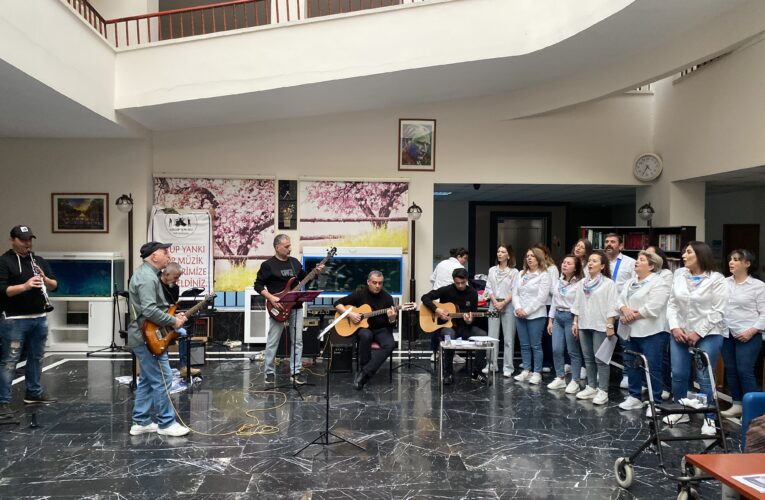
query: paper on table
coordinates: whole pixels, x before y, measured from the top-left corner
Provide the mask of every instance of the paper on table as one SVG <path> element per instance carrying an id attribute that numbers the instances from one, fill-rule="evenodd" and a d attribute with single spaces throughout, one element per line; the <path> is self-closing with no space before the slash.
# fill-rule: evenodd
<path id="1" fill-rule="evenodd" d="M 468 340 L 476 342 L 485 342 L 489 341 L 498 343 L 500 339 L 487 336 L 473 336 Z"/>
<path id="2" fill-rule="evenodd" d="M 612 336 L 606 338 L 602 343 L 595 354 L 596 358 L 606 364 L 610 363 L 617 341 L 616 336 Z"/>
<path id="3" fill-rule="evenodd" d="M 736 476 L 732 476 L 733 479 L 741 483 L 754 489 L 760 493 L 765 493 L 765 474 L 753 474 L 755 475 Z"/>

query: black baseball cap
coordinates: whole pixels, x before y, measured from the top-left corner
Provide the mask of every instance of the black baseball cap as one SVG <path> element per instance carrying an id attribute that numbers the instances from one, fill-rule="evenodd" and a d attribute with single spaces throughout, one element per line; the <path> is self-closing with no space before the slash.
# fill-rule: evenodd
<path id="1" fill-rule="evenodd" d="M 140 255 L 143 260 L 156 251 L 160 249 L 164 249 L 168 248 L 173 245 L 169 243 L 164 243 L 153 241 L 143 244 L 140 250 Z"/>
<path id="2" fill-rule="evenodd" d="M 10 234 L 10 238 L 18 238 L 24 240 L 28 240 L 36 237 L 29 226 L 21 225 L 17 225 L 11 229 Z"/>

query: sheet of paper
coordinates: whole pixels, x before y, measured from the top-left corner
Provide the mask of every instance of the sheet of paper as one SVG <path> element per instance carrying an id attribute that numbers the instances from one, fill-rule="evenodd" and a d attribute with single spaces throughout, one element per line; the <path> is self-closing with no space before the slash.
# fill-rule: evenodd
<path id="1" fill-rule="evenodd" d="M 596 359 L 601 361 L 606 364 L 610 363 L 611 359 L 617 343 L 617 337 L 615 335 L 606 338 L 602 343 L 595 354 Z"/>
<path id="2" fill-rule="evenodd" d="M 755 475 L 736 476 L 732 476 L 733 479 L 745 485 L 754 489 L 760 493 L 765 493 L 765 474 L 753 474 Z"/>

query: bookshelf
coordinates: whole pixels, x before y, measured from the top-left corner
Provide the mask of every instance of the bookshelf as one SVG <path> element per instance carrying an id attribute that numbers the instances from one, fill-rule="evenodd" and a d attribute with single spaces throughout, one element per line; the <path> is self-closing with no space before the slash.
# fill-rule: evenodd
<path id="1" fill-rule="evenodd" d="M 696 231 L 695 226 L 648 227 L 642 226 L 582 226 L 579 231 L 580 237 L 588 239 L 591 243 L 594 249 L 603 249 L 606 235 L 610 233 L 619 233 L 624 239 L 624 247 L 623 252 L 633 257 L 640 251 L 650 246 L 657 246 L 665 252 L 668 258 L 668 265 L 672 271 L 682 266 L 681 254 L 683 249 L 688 242 L 695 239 Z"/>

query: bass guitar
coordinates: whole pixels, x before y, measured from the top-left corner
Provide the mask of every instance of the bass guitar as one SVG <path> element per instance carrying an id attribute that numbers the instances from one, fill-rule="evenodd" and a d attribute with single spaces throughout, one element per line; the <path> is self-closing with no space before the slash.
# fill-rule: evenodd
<path id="1" fill-rule="evenodd" d="M 171 326 L 161 327 L 146 319 L 142 327 L 142 331 L 143 337 L 148 349 L 153 355 L 158 356 L 164 353 L 171 342 L 179 338 L 180 334 Z M 201 301 L 184 312 L 187 317 L 191 317 L 216 297 L 216 294 L 209 294 Z M 175 316 L 177 304 L 173 304 L 168 310 L 168 315 Z"/>
<path id="2" fill-rule="evenodd" d="M 449 319 L 445 321 L 440 318 L 433 312 L 423 305 L 420 309 L 420 326 L 423 332 L 427 333 L 431 333 L 442 328 L 452 328 L 452 319 L 457 318 L 462 318 L 464 313 L 459 312 L 457 306 L 451 303 L 436 303 L 438 307 L 447 311 Z M 489 317 L 499 317 L 498 311 L 489 311 L 487 312 L 472 312 L 472 318 Z"/>
<path id="3" fill-rule="evenodd" d="M 282 291 L 272 294 L 280 299 L 289 292 L 295 292 L 299 291 L 310 281 L 314 279 L 319 272 L 318 267 L 323 265 L 337 253 L 337 247 L 331 247 L 327 254 L 318 265 L 299 282 L 296 286 L 291 287 L 296 277 L 290 278 Z M 282 322 L 287 321 L 295 303 L 279 303 L 279 307 L 272 304 L 271 301 L 266 301 L 266 307 L 269 314 L 275 321 Z"/>
<path id="4" fill-rule="evenodd" d="M 357 307 L 353 307 L 353 311 L 362 315 L 362 320 L 358 323 L 353 323 L 348 315 L 341 321 L 335 325 L 335 329 L 338 335 L 345 337 L 353 335 L 359 328 L 369 328 L 368 318 L 384 314 L 387 314 L 388 308 L 376 310 L 373 311 L 369 305 L 364 305 Z M 404 303 L 394 307 L 396 311 L 401 310 L 406 311 L 413 310 L 417 307 L 415 303 Z M 343 313 L 335 313 L 335 320 Z"/>

